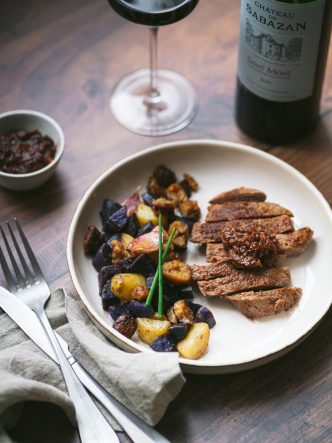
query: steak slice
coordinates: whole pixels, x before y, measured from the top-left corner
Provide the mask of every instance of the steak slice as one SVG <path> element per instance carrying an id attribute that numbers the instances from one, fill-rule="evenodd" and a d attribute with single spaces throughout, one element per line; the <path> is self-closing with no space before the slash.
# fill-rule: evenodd
<path id="1" fill-rule="evenodd" d="M 192 280 L 196 281 L 203 280 L 210 280 L 218 277 L 222 277 L 230 274 L 237 271 L 231 264 L 226 257 L 224 260 L 213 263 L 206 265 L 194 265 L 190 266 L 191 272 Z"/>
<path id="2" fill-rule="evenodd" d="M 289 256 L 297 256 L 303 253 L 306 248 L 311 241 L 313 236 L 313 231 L 308 227 L 304 227 L 291 233 L 285 234 L 278 234 L 276 235 L 278 246 L 280 253 Z"/>
<path id="3" fill-rule="evenodd" d="M 209 280 L 202 280 L 197 282 L 199 288 L 203 295 L 209 297 L 222 296 L 245 291 L 258 290 L 289 286 L 290 282 L 290 273 L 288 268 L 271 268 L 266 270 L 255 272 L 239 271 L 235 270 L 231 273 L 225 276 Z"/>
<path id="4" fill-rule="evenodd" d="M 284 215 L 293 216 L 292 212 L 278 204 L 266 202 L 228 202 L 221 204 L 214 204 L 209 207 L 205 222 L 215 222 L 228 220 L 251 219 L 275 217 L 277 216 Z"/>
<path id="5" fill-rule="evenodd" d="M 213 204 L 214 203 L 222 203 L 232 201 L 266 201 L 266 194 L 263 192 L 252 188 L 240 187 L 229 191 L 221 193 L 212 198 L 209 202 Z"/>
<path id="6" fill-rule="evenodd" d="M 289 233 L 276 235 L 278 247 L 278 253 L 282 255 L 291 256 L 289 257 L 296 256 L 302 254 L 312 239 L 313 235 L 313 231 L 308 227 L 305 227 Z M 208 243 L 206 249 L 206 258 L 207 262 L 211 263 L 215 262 L 224 261 L 228 259 L 227 252 L 226 252 L 222 243 Z"/>
<path id="7" fill-rule="evenodd" d="M 246 228 L 251 227 L 254 229 L 265 231 L 270 234 L 276 234 L 289 232 L 294 230 L 293 223 L 290 217 L 285 215 L 275 217 L 266 219 L 257 219 L 237 220 L 209 223 L 195 223 L 193 226 L 191 240 L 194 243 L 210 243 L 221 242 L 221 234 L 223 229 L 233 228 Z"/>
<path id="8" fill-rule="evenodd" d="M 300 288 L 293 287 L 289 288 L 281 288 L 264 291 L 253 292 L 255 291 L 248 292 L 244 292 L 224 297 L 230 302 L 239 309 L 242 314 L 251 319 L 259 319 L 268 316 L 278 314 L 282 312 L 286 312 L 298 304 L 302 292 Z"/>

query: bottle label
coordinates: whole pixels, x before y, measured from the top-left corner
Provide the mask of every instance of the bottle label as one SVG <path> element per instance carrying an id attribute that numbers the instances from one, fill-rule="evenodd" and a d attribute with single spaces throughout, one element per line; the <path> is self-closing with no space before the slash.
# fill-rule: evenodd
<path id="1" fill-rule="evenodd" d="M 273 0 L 242 0 L 241 7 L 241 16 L 238 70 L 239 79 L 246 88 L 259 97 L 272 101 L 283 102 L 289 102 L 304 99 L 312 94 L 314 81 L 324 7 L 324 0 L 317 0 L 309 3 L 291 4 Z"/>

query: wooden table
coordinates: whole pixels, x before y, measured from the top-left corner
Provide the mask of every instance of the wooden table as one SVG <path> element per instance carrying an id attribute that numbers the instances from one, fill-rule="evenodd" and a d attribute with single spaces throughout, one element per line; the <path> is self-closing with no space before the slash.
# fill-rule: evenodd
<path id="1" fill-rule="evenodd" d="M 197 89 L 200 100 L 199 114 L 191 125 L 177 134 L 156 139 L 133 135 L 122 128 L 113 119 L 108 104 L 111 89 L 119 78 L 130 71 L 148 65 L 147 34 L 144 28 L 125 21 L 116 15 L 104 0 L 60 0 L 49 2 L 41 0 L 2 0 L 0 19 L 0 94 L 2 111 L 23 108 L 40 110 L 53 116 L 62 126 L 66 139 L 65 154 L 56 176 L 40 189 L 24 194 L 0 190 L 1 221 L 18 216 L 39 257 L 52 288 L 63 286 L 72 289 L 66 258 L 66 241 L 69 225 L 75 209 L 85 190 L 103 171 L 124 157 L 159 142 L 195 138 L 212 138 L 243 142 L 269 152 L 293 165 L 312 181 L 331 203 L 332 195 L 332 52 L 329 57 L 322 99 L 320 124 L 313 133 L 298 143 L 287 146 L 266 145 L 243 134 L 236 126 L 233 116 L 240 1 L 214 0 L 202 1 L 194 12 L 182 22 L 163 28 L 160 33 L 160 65 L 181 72 L 190 79 Z M 298 442 L 331 441 L 332 425 L 332 377 L 331 328 L 332 314 L 331 310 L 313 334 L 295 350 L 277 361 L 257 369 L 233 375 L 215 376 L 188 376 L 186 385 L 157 428 L 173 442 Z M 29 434 L 26 427 L 23 435 Z"/>

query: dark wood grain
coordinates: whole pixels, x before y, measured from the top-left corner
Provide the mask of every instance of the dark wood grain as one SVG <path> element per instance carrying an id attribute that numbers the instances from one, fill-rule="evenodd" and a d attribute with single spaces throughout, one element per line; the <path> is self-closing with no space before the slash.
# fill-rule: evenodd
<path id="1" fill-rule="evenodd" d="M 332 204 L 332 53 L 328 60 L 322 99 L 320 123 L 312 134 L 295 144 L 287 146 L 266 145 L 243 134 L 237 127 L 233 118 L 238 33 L 239 29 L 239 1 L 215 0 L 201 1 L 196 10 L 182 22 L 160 29 L 160 66 L 176 70 L 189 78 L 197 89 L 200 100 L 200 109 L 194 123 L 176 135 L 153 139 L 131 134 L 117 124 L 110 113 L 108 103 L 111 89 L 120 77 L 133 69 L 145 67 L 148 62 L 146 29 L 123 20 L 112 11 L 106 0 L 59 0 L 55 1 L 31 0 L 2 0 L 0 7 L 0 95 L 2 111 L 18 108 L 36 109 L 52 115 L 62 126 L 66 139 L 65 154 L 57 174 L 39 190 L 23 194 L 0 189 L 1 221 L 15 217 L 20 219 L 42 263 L 47 278 L 53 288 L 63 285 L 73 290 L 66 262 L 66 241 L 69 225 L 76 206 L 87 188 L 105 169 L 126 156 L 159 142 L 195 138 L 216 138 L 243 142 L 265 150 L 291 164 L 311 180 Z M 332 433 L 332 374 L 331 329 L 332 313 L 329 312 L 314 333 L 294 351 L 277 361 L 257 369 L 233 375 L 219 376 L 187 376 L 188 382 L 157 428 L 173 442 L 330 442 Z M 124 435 L 120 441 L 128 441 Z"/>

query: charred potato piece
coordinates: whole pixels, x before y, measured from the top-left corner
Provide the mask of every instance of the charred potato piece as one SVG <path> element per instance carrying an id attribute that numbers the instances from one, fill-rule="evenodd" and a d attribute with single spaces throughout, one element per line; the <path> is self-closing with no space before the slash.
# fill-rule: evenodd
<path id="1" fill-rule="evenodd" d="M 87 255 L 95 255 L 99 247 L 103 244 L 104 240 L 104 237 L 102 233 L 93 225 L 89 225 L 85 234 L 83 242 L 84 253 Z"/>
<path id="2" fill-rule="evenodd" d="M 130 316 L 126 315 L 121 315 L 115 320 L 113 324 L 113 328 L 128 338 L 131 338 L 134 334 L 137 328 L 137 324 L 136 319 Z"/>
<path id="3" fill-rule="evenodd" d="M 141 301 L 145 301 L 147 298 L 149 293 L 149 289 L 147 287 L 140 285 L 139 285 L 135 287 L 131 295 L 131 299 L 134 300 Z"/>
<path id="4" fill-rule="evenodd" d="M 208 346 L 210 333 L 209 326 L 205 323 L 194 323 L 191 327 L 186 337 L 177 344 L 177 349 L 181 356 L 185 358 L 190 359 L 196 360 L 203 356 L 206 351 Z"/>
<path id="5" fill-rule="evenodd" d="M 118 240 L 111 240 L 112 252 L 112 264 L 116 264 L 118 263 L 125 258 L 125 250 L 123 244 Z"/>
<path id="6" fill-rule="evenodd" d="M 194 316 L 192 311 L 190 308 L 188 303 L 184 300 L 179 300 L 175 304 L 174 303 L 173 310 L 178 322 L 181 323 L 192 325 L 194 322 Z"/>
<path id="7" fill-rule="evenodd" d="M 162 267 L 163 275 L 166 279 L 175 284 L 184 285 L 190 283 L 191 279 L 191 273 L 189 265 L 179 260 L 174 260 L 164 263 Z"/>
<path id="8" fill-rule="evenodd" d="M 198 184 L 196 180 L 189 174 L 187 173 L 183 173 L 184 181 L 189 185 L 191 190 L 195 192 L 197 192 L 198 188 Z"/>
<path id="9" fill-rule="evenodd" d="M 188 226 L 180 221 L 175 221 L 169 226 L 168 231 L 169 236 L 175 227 L 176 230 L 173 239 L 173 245 L 178 248 L 181 249 L 186 249 L 189 236 L 189 230 Z"/>
<path id="10" fill-rule="evenodd" d="M 142 203 L 140 203 L 137 208 L 135 213 L 140 224 L 142 226 L 150 222 L 154 225 L 158 225 L 158 218 L 152 208 Z"/>
<path id="11" fill-rule="evenodd" d="M 143 342 L 149 345 L 158 337 L 167 333 L 170 326 L 171 325 L 169 321 L 165 320 L 154 319 L 148 318 L 137 318 L 137 331 L 140 338 Z"/>
<path id="12" fill-rule="evenodd" d="M 175 200 L 170 200 L 166 198 L 162 197 L 163 198 L 154 199 L 152 203 L 154 208 L 158 209 L 171 210 L 175 209 L 176 205 L 174 201 Z"/>
<path id="13" fill-rule="evenodd" d="M 148 181 L 147 188 L 148 193 L 149 193 L 155 196 L 164 196 L 165 194 L 165 189 L 159 185 L 155 177 L 151 176 Z"/>
<path id="14" fill-rule="evenodd" d="M 131 255 L 128 249 L 129 244 L 134 240 L 134 237 L 126 233 L 122 233 L 120 239 L 122 245 L 124 249 L 124 257 L 127 258 Z"/>
<path id="15" fill-rule="evenodd" d="M 193 200 L 188 200 L 179 203 L 178 207 L 180 211 L 182 216 L 191 220 L 197 221 L 200 218 L 201 212 L 199 207 L 197 201 Z"/>
<path id="16" fill-rule="evenodd" d="M 123 300 L 127 301 L 131 299 L 131 295 L 133 291 L 136 286 L 146 286 L 146 280 L 144 276 L 140 274 L 128 273 L 121 273 L 113 276 L 111 280 L 111 290 L 113 294 Z"/>
<path id="17" fill-rule="evenodd" d="M 170 323 L 173 325 L 177 324 L 178 320 L 176 316 L 174 311 L 174 307 L 172 305 L 167 311 L 167 317 Z"/>
<path id="18" fill-rule="evenodd" d="M 165 188 L 171 184 L 176 182 L 177 180 L 175 173 L 170 169 L 167 167 L 163 165 L 159 165 L 154 169 L 153 174 L 153 176 L 161 187 L 165 187 Z"/>
<path id="19" fill-rule="evenodd" d="M 166 197 L 177 205 L 181 202 L 188 200 L 187 194 L 186 193 L 180 184 L 176 183 L 172 183 L 166 190 Z"/>

